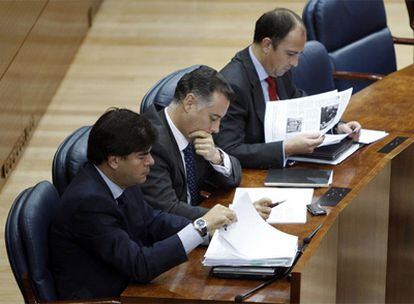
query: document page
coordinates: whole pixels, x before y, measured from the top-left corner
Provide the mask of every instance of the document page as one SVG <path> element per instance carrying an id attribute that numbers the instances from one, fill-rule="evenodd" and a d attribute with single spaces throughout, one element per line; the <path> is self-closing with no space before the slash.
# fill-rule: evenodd
<path id="1" fill-rule="evenodd" d="M 383 131 L 372 130 L 366 129 L 362 129 L 361 132 L 360 137 L 358 141 L 359 143 L 368 144 L 379 140 L 387 136 L 388 134 L 387 132 Z"/>
<path id="2" fill-rule="evenodd" d="M 282 100 L 275 102 L 267 102 L 265 116 L 265 141 L 270 142 L 279 141 L 296 135 L 300 133 L 311 132 L 318 132 L 322 135 L 335 126 L 340 120 L 348 104 L 352 94 L 352 88 L 341 92 L 333 91 L 320 94 L 287 100 Z"/>
<path id="3" fill-rule="evenodd" d="M 237 221 L 229 226 L 218 230 L 215 234 L 206 252 L 203 264 L 207 266 L 222 265 L 233 265 L 280 266 L 290 266 L 293 262 L 297 249 L 298 237 L 283 232 L 278 230 L 267 223 L 261 218 L 254 208 L 248 194 L 246 193 L 235 200 L 231 207 L 237 216 Z"/>
<path id="4" fill-rule="evenodd" d="M 286 224 L 291 223 L 306 223 L 307 213 L 306 204 L 311 204 L 314 190 L 313 188 L 271 188 L 267 187 L 253 188 L 244 188 L 238 187 L 235 192 L 234 201 L 238 200 L 240 197 L 246 193 L 248 194 L 252 202 L 256 201 L 264 197 L 266 197 L 272 200 L 272 202 L 284 201 L 283 203 L 273 208 L 267 222 L 273 224 L 278 224 L 282 223 Z"/>

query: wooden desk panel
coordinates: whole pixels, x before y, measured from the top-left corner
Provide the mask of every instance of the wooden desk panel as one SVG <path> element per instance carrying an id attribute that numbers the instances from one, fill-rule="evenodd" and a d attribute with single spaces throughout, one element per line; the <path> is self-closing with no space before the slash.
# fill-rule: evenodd
<path id="1" fill-rule="evenodd" d="M 414 133 L 414 64 L 400 71 L 395 72 L 387 76 L 383 80 L 378 81 L 352 96 L 351 101 L 344 116 L 344 120 L 357 120 L 361 122 L 364 128 L 400 132 Z"/>

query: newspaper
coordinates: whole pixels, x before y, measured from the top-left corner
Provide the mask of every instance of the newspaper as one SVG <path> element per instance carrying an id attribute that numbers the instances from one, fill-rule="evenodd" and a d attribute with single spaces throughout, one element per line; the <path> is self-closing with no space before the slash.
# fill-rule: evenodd
<path id="1" fill-rule="evenodd" d="M 340 120 L 348 104 L 352 94 L 352 88 L 341 92 L 336 90 L 315 95 L 299 98 L 266 103 L 265 122 L 265 143 L 284 140 L 300 133 L 313 132 L 318 132 L 323 135 L 337 124 Z"/>

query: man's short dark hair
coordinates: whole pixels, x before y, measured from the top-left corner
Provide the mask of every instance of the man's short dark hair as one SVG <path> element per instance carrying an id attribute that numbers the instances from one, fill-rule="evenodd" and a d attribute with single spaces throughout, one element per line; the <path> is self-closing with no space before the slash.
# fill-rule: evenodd
<path id="1" fill-rule="evenodd" d="M 110 156 L 119 156 L 124 157 L 135 152 L 148 151 L 157 138 L 157 131 L 145 117 L 127 109 L 111 108 L 100 117 L 93 126 L 90 133 L 88 141 L 87 157 L 89 161 L 96 165 L 102 164 Z"/>
<path id="2" fill-rule="evenodd" d="M 186 98 L 187 94 L 192 93 L 196 96 L 202 98 L 202 103 L 208 103 L 212 101 L 211 97 L 214 92 L 222 93 L 229 101 L 233 100 L 234 96 L 234 92 L 229 84 L 223 76 L 218 72 L 212 68 L 207 66 L 203 65 L 189 73 L 185 74 L 178 82 L 175 91 L 174 98 L 174 102 L 178 103 Z"/>
<path id="3" fill-rule="evenodd" d="M 263 39 L 267 37 L 271 39 L 273 48 L 276 49 L 279 43 L 293 30 L 299 25 L 305 29 L 302 19 L 294 12 L 288 9 L 284 8 L 277 8 L 273 10 L 265 13 L 256 21 L 254 36 L 254 43 L 260 43 Z"/>

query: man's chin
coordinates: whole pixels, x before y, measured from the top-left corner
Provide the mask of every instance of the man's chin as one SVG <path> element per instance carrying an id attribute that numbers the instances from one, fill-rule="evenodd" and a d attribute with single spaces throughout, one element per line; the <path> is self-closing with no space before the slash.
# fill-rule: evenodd
<path id="1" fill-rule="evenodd" d="M 282 70 L 277 72 L 277 77 L 281 77 L 282 76 L 287 72 L 290 70 L 288 69 L 284 69 Z"/>

